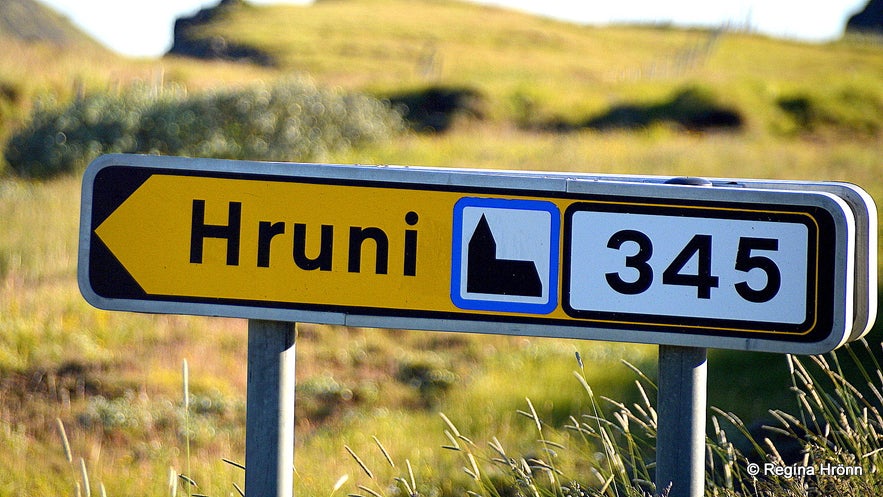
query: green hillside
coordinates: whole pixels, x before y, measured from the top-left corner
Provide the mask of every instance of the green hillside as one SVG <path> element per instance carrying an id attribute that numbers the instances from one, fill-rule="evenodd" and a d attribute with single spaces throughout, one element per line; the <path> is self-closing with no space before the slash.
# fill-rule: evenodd
<path id="1" fill-rule="evenodd" d="M 54 45 L 60 48 L 70 49 L 81 48 L 88 46 L 96 47 L 98 43 L 74 25 L 70 21 L 49 8 L 34 0 L 0 0 L 0 38 L 12 39 L 30 43 L 46 43 Z"/>
<path id="2" fill-rule="evenodd" d="M 246 48 L 265 55 L 279 70 L 305 72 L 325 83 L 391 95 L 432 85 L 474 89 L 486 99 L 486 113 L 493 119 L 520 119 L 538 123 L 559 120 L 576 124 L 623 102 L 649 103 L 667 100 L 683 86 L 697 84 L 710 89 L 721 103 L 734 106 L 747 116 L 748 126 L 764 131 L 778 122 L 776 99 L 805 94 L 825 100 L 841 92 L 868 92 L 878 106 L 882 100 L 878 86 L 883 60 L 879 47 L 839 43 L 824 45 L 799 44 L 733 32 L 642 27 L 584 27 L 491 7 L 478 6 L 456 1 L 347 0 L 318 2 L 310 6 L 253 7 L 246 4 L 229 5 L 207 23 L 189 28 L 189 38 Z"/>
<path id="3" fill-rule="evenodd" d="M 33 110 L 79 102 L 83 117 L 115 115 L 91 103 L 150 100 L 187 103 L 195 112 L 221 100 L 245 117 L 240 122 L 263 121 L 249 109 L 266 109 L 277 83 L 308 77 L 319 87 L 386 98 L 405 113 L 412 129 L 358 146 L 325 149 L 316 159 L 332 163 L 395 164 L 678 176 L 746 177 L 851 181 L 883 200 L 883 52 L 873 39 L 850 39 L 828 44 L 795 43 L 739 32 L 640 26 L 585 27 L 452 0 L 320 0 L 309 6 L 256 6 L 235 2 L 187 29 L 187 39 L 215 47 L 216 61 L 173 55 L 154 60 L 128 60 L 99 47 L 83 50 L 0 35 L 0 141 L 26 128 Z M 242 485 L 242 470 L 221 460 L 243 461 L 246 335 L 244 320 L 102 312 L 83 302 L 75 280 L 80 176 L 73 172 L 34 182 L 8 170 L 0 174 L 0 447 L 0 497 L 58 495 L 101 495 L 176 495 L 186 494 L 177 473 L 189 472 L 202 495 L 238 495 L 232 484 Z M 651 412 L 657 347 L 614 343 L 299 325 L 295 495 L 400 495 L 413 472 L 419 495 L 453 496 L 481 490 L 466 470 L 481 466 L 486 481 L 502 485 L 496 495 L 516 495 L 520 461 L 555 453 L 558 470 L 610 495 L 627 495 L 622 486 L 606 487 L 596 477 L 605 453 L 568 426 L 596 412 L 624 412 L 604 396 L 647 415 L 613 422 L 637 431 Z M 768 410 L 797 408 L 788 361 L 781 355 L 711 351 L 709 367 L 709 402 L 752 422 L 775 423 Z M 190 364 L 191 425 L 185 425 L 181 388 L 183 360 Z M 65 143 L 47 118 L 42 129 L 51 139 L 26 143 Z M 854 362 L 846 351 L 839 355 L 845 374 L 854 374 Z M 374 473 L 370 478 L 343 447 L 350 447 Z M 501 445 L 517 464 L 498 468 Z M 880 357 L 880 327 L 870 335 L 874 356 Z M 875 364 L 863 351 L 858 357 L 876 379 Z M 883 451 L 868 448 L 867 464 L 876 464 Z M 540 444 L 532 410 L 544 421 Z M 441 449 L 453 442 L 478 454 Z M 643 381 L 623 360 L 647 373 Z M 374 436 L 397 464 L 392 468 Z M 739 436 L 718 416 L 732 440 Z M 461 436 L 438 415 L 444 412 Z"/>
<path id="4" fill-rule="evenodd" d="M 75 26 L 70 21 L 49 8 L 34 0 L 0 0 L 0 100 L 0 141 L 4 140 L 11 128 L 16 126 L 25 118 L 32 99 L 49 85 L 53 85 L 60 79 L 64 79 L 64 86 L 70 86 L 74 83 L 81 83 L 82 79 L 66 71 L 63 75 L 52 75 L 68 64 L 65 59 L 82 65 L 95 57 L 107 59 L 113 57 L 108 50 Z M 33 70 L 35 66 L 41 67 L 38 72 Z"/>

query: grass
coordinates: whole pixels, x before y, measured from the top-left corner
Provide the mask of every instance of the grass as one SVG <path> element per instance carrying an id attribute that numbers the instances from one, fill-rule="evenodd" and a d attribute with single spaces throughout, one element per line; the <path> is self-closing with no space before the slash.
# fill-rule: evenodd
<path id="1" fill-rule="evenodd" d="M 658 428 L 654 399 L 656 387 L 652 379 L 634 367 L 636 390 L 641 394 L 636 402 L 623 402 L 595 394 L 586 375 L 584 364 L 578 355 L 574 375 L 579 382 L 564 387 L 582 393 L 587 402 L 583 408 L 575 410 L 563 427 L 547 422 L 528 397 L 517 412 L 535 436 L 531 449 L 513 448 L 495 437 L 477 439 L 475 433 L 459 425 L 456 417 L 440 413 L 446 443 L 442 446 L 461 466 L 461 477 L 453 490 L 436 479 L 423 479 L 414 469 L 414 459 L 402 459 L 376 436 L 364 446 L 364 454 L 347 446 L 346 451 L 361 471 L 354 484 L 360 496 L 459 494 L 500 497 L 510 495 L 545 497 L 620 495 L 627 496 L 665 495 L 668 490 L 654 486 L 655 439 Z M 712 406 L 707 444 L 705 494 L 726 496 L 749 495 L 867 495 L 880 486 L 879 470 L 883 467 L 879 431 L 883 424 L 878 401 L 883 401 L 883 377 L 879 376 L 879 361 L 866 341 L 831 354 L 803 359 L 787 355 L 793 394 L 798 402 L 794 410 L 771 409 L 774 420 L 760 429 L 750 427 L 734 413 Z M 845 377 L 844 363 L 863 371 L 855 384 Z"/>
<path id="2" fill-rule="evenodd" d="M 862 122 L 864 106 L 840 107 L 839 123 L 804 131 L 777 102 L 796 98 L 825 115 L 849 91 L 864 95 L 862 102 L 879 101 L 883 64 L 878 46 L 847 41 L 823 45 L 790 43 L 745 34 L 639 27 L 584 28 L 500 10 L 447 1 L 402 3 L 391 0 L 357 0 L 318 3 L 311 7 L 261 7 L 243 11 L 206 29 L 273 52 L 278 68 L 179 59 L 127 60 L 105 51 L 72 53 L 0 40 L 1 136 L 25 122 L 34 100 L 50 93 L 63 101 L 83 92 L 115 92 L 137 80 L 152 85 L 181 84 L 190 92 L 289 77 L 291 72 L 308 72 L 319 84 L 385 96 L 433 86 L 471 88 L 481 95 L 485 118 L 459 120 L 444 134 L 406 133 L 392 140 L 329 154 L 328 162 L 679 176 L 742 177 L 851 181 L 882 199 L 880 133 L 853 133 L 849 123 Z M 575 494 L 564 474 L 587 488 L 622 490 L 635 478 L 648 480 L 650 454 L 638 442 L 650 436 L 656 347 L 611 343 L 300 325 L 299 330 L 295 488 L 298 495 L 395 494 L 392 489 L 439 495 L 501 495 L 528 474 L 540 495 L 555 495 L 545 463 L 564 473 L 552 477 Z M 109 495 L 171 495 L 170 486 L 185 493 L 177 474 L 186 472 L 203 495 L 235 495 L 243 470 L 223 461 L 244 459 L 245 322 L 241 320 L 111 313 L 90 308 L 79 296 L 75 280 L 79 178 L 66 175 L 40 183 L 0 176 L 0 445 L 0 496 L 75 495 L 75 484 Z M 879 390 L 877 367 L 861 349 L 858 361 L 840 361 L 849 384 L 864 390 L 864 399 L 851 397 L 835 363 L 800 359 L 804 370 L 780 355 L 710 351 L 710 404 L 718 406 L 710 434 L 721 451 L 741 439 L 740 430 L 759 420 L 788 431 L 810 426 L 824 448 L 824 421 L 835 435 L 849 430 L 840 421 L 839 406 L 862 443 L 873 441 Z M 587 127 L 564 132 L 538 131 L 535 122 L 584 122 L 622 104 L 653 107 L 698 84 L 723 105 L 737 109 L 747 122 L 739 132 L 689 132 L 663 122 L 637 130 L 598 131 Z M 192 431 L 181 421 L 181 363 L 188 360 Z M 747 460 L 721 454 L 713 467 L 738 479 Z M 875 447 L 856 445 L 841 436 L 842 454 L 865 454 L 877 466 Z M 622 451 L 609 455 L 599 443 L 599 421 Z M 794 480 L 763 482 L 802 495 Z M 635 443 L 622 436 L 622 421 L 629 420 Z M 645 380 L 620 363 L 623 358 L 648 375 Z M 373 474 L 371 479 L 343 447 L 347 446 Z M 57 419 L 64 425 L 69 451 L 63 448 Z M 746 458 L 753 453 L 751 444 L 736 446 Z M 723 485 L 720 496 L 741 490 Z M 434 23 L 413 23 L 414 18 L 433 18 Z M 868 340 L 880 342 L 879 329 Z M 577 351 L 585 367 L 575 365 Z"/>

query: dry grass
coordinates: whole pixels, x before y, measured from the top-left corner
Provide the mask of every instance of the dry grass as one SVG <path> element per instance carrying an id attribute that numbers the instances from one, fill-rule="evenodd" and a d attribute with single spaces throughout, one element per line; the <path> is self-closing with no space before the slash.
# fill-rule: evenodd
<path id="1" fill-rule="evenodd" d="M 535 440 L 532 450 L 509 448 L 495 436 L 466 432 L 442 412 L 442 429 L 447 442 L 442 448 L 450 451 L 461 466 L 461 476 L 454 492 L 437 480 L 415 478 L 412 458 L 401 465 L 374 436 L 375 447 L 364 447 L 369 453 L 382 453 L 370 463 L 353 449 L 345 448 L 363 473 L 354 483 L 360 496 L 410 495 L 455 494 L 496 497 L 515 495 L 538 497 L 667 495 L 668 490 L 654 486 L 655 442 L 658 426 L 655 405 L 656 387 L 651 378 L 632 365 L 640 400 L 631 404 L 596 395 L 587 379 L 583 362 L 577 354 L 577 388 L 589 401 L 581 413 L 574 412 L 563 427 L 544 420 L 528 397 L 520 421 L 532 429 Z M 747 426 L 736 414 L 713 407 L 707 440 L 705 494 L 713 496 L 756 496 L 871 495 L 879 488 L 883 466 L 880 432 L 883 427 L 883 376 L 879 374 L 878 350 L 874 350 L 864 341 L 834 353 L 805 360 L 788 355 L 794 394 L 799 401 L 796 411 L 770 410 L 776 421 L 759 429 Z M 841 364 L 841 357 L 848 356 L 848 365 L 862 371 L 855 380 L 849 380 Z"/>

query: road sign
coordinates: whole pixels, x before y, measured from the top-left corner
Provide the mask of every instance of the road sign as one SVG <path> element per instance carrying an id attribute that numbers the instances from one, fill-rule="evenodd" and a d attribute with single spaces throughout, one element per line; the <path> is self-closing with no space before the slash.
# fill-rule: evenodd
<path id="1" fill-rule="evenodd" d="M 84 175 L 79 275 L 81 290 L 88 301 L 99 308 L 145 312 L 195 314 L 378 327 L 516 334 L 816 354 L 833 349 L 850 337 L 854 322 L 856 217 L 849 203 L 830 191 L 791 191 L 787 188 L 695 187 L 526 173 L 399 167 L 340 166 L 111 155 L 96 159 Z"/>

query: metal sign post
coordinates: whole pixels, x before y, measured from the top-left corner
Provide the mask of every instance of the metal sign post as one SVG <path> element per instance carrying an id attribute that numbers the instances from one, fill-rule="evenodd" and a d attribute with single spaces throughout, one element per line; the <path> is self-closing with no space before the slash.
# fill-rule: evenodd
<path id="1" fill-rule="evenodd" d="M 705 472 L 704 459 L 706 424 L 707 374 L 707 351 L 703 348 L 659 345 L 658 374 L 656 476 L 657 493 L 671 497 L 701 497 L 704 493 Z M 670 490 L 666 495 L 664 490 L 670 486 Z"/>
<path id="2" fill-rule="evenodd" d="M 248 320 L 248 354 L 247 377 L 245 489 L 248 495 L 263 497 L 291 497 L 293 493 L 294 417 L 295 389 L 295 323 Z"/>

